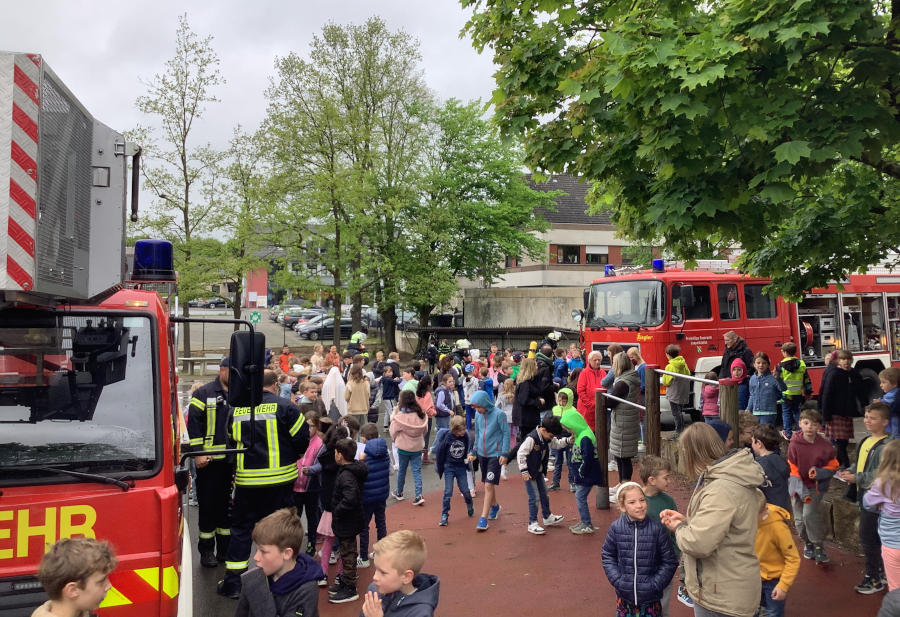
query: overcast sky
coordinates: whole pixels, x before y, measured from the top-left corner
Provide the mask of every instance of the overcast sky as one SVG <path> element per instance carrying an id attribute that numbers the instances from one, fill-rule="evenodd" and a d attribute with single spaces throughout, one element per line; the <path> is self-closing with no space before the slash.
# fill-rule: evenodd
<path id="1" fill-rule="evenodd" d="M 493 86 L 490 55 L 478 55 L 469 41 L 458 38 L 467 16 L 456 0 L 378 0 L 366 2 L 354 0 L 232 0 L 175 2 L 164 0 L 138 3 L 102 0 L 34 0 L 28 3 L 4 3 L 0 31 L 0 45 L 7 51 L 39 53 L 94 117 L 119 131 L 150 122 L 135 109 L 135 98 L 145 93 L 145 82 L 164 69 L 164 62 L 173 55 L 179 14 L 186 13 L 192 30 L 200 36 L 213 35 L 212 45 L 221 60 L 220 70 L 228 83 L 215 92 L 221 102 L 210 105 L 196 135 L 224 148 L 235 124 L 254 130 L 265 114 L 264 91 L 273 72 L 273 59 L 293 51 L 306 55 L 311 38 L 328 22 L 359 24 L 372 15 L 380 15 L 392 30 L 402 29 L 419 39 L 426 82 L 440 98 L 489 99 Z"/>

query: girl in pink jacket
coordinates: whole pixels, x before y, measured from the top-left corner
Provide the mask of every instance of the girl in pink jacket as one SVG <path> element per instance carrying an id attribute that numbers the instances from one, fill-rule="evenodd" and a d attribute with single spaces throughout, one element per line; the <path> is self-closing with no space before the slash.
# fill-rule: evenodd
<path id="1" fill-rule="evenodd" d="M 390 424 L 390 436 L 398 449 L 399 461 L 399 467 L 397 479 L 397 489 L 392 495 L 397 501 L 404 500 L 403 492 L 407 467 L 411 467 L 415 489 L 415 498 L 411 504 L 418 506 L 424 505 L 421 470 L 422 460 L 422 452 L 425 446 L 425 434 L 427 430 L 427 416 L 416 400 L 415 393 L 409 390 L 405 390 L 400 393 L 398 408 L 398 413 L 393 414 Z"/>

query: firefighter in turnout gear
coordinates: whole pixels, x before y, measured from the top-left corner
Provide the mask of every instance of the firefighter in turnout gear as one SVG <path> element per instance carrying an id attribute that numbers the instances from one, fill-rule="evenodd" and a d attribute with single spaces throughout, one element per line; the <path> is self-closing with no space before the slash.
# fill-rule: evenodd
<path id="1" fill-rule="evenodd" d="M 303 415 L 297 407 L 279 395 L 279 387 L 276 374 L 266 369 L 264 373 L 262 403 L 256 407 L 254 423 L 250 423 L 251 411 L 249 407 L 238 407 L 233 410 L 230 437 L 237 447 L 249 448 L 251 431 L 256 432 L 252 450 L 242 454 L 237 454 L 231 536 L 227 558 L 225 578 L 218 584 L 218 594 L 235 599 L 239 598 L 241 586 L 240 576 L 248 567 L 252 542 L 251 533 L 257 522 L 278 509 L 293 506 L 293 485 L 298 476 L 297 461 L 304 453 L 309 443 L 309 428 Z"/>
<path id="2" fill-rule="evenodd" d="M 223 455 L 200 456 L 194 459 L 197 470 L 196 477 L 196 492 L 199 509 L 199 535 L 198 548 L 202 566 L 212 568 L 225 561 L 228 550 L 231 523 L 229 513 L 234 467 L 233 457 Z M 218 378 L 196 390 L 192 396 L 188 410 L 187 430 L 190 439 L 189 446 L 190 451 L 207 451 L 226 450 L 228 442 L 228 432 L 231 421 L 231 409 L 226 400 L 230 360 L 226 357 L 221 361 Z"/>

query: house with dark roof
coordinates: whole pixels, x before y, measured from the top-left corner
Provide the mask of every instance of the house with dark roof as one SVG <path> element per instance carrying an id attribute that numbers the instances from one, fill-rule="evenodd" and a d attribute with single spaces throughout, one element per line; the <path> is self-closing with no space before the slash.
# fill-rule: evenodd
<path id="1" fill-rule="evenodd" d="M 604 212 L 594 215 L 589 214 L 586 198 L 590 185 L 569 174 L 558 174 L 545 183 L 531 182 L 535 189 L 547 191 L 562 191 L 566 194 L 556 197 L 556 211 L 544 211 L 543 216 L 551 225 L 550 230 L 538 235 L 547 242 L 544 258 L 538 261 L 507 257 L 507 273 L 493 287 L 582 287 L 592 280 L 601 277 L 607 264 L 623 265 L 622 248 L 628 246 L 629 242 L 617 237 L 616 228 L 611 222 L 609 212 Z"/>

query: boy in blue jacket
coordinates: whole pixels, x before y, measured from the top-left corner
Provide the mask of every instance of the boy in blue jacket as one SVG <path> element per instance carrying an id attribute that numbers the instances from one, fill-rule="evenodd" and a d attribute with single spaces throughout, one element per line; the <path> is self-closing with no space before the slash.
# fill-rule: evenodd
<path id="1" fill-rule="evenodd" d="M 365 526 L 360 535 L 360 552 L 356 564 L 361 568 L 367 568 L 371 565 L 368 558 L 369 538 L 369 529 L 372 518 L 375 519 L 377 537 L 378 541 L 387 535 L 385 510 L 390 491 L 390 459 L 386 440 L 380 437 L 377 425 L 373 423 L 367 423 L 360 428 L 360 436 L 365 448 L 359 459 L 365 462 L 368 470 L 368 474 L 362 488 L 363 513 Z"/>
<path id="2" fill-rule="evenodd" d="M 466 502 L 468 516 L 472 517 L 474 513 L 473 500 L 468 485 L 467 474 L 468 468 L 467 457 L 470 447 L 469 435 L 465 425 L 465 419 L 461 416 L 453 416 L 450 420 L 450 428 L 443 428 L 439 430 L 432 450 L 435 456 L 435 469 L 439 477 L 443 477 L 445 481 L 441 519 L 439 525 L 445 527 L 448 523 L 454 479 Z"/>
<path id="3" fill-rule="evenodd" d="M 570 471 L 576 490 L 575 492 L 580 521 L 569 528 L 573 534 L 579 535 L 592 533 L 596 530 L 592 525 L 590 510 L 587 503 L 587 498 L 591 488 L 601 482 L 601 469 L 597 459 L 596 438 L 583 416 L 575 408 L 567 408 L 562 414 L 560 421 L 563 427 L 573 435 L 570 441 L 572 448 Z"/>
<path id="4" fill-rule="evenodd" d="M 501 466 L 506 464 L 510 445 L 510 432 L 505 413 L 494 406 L 486 392 L 479 390 L 472 395 L 470 404 L 477 413 L 474 421 L 475 431 L 474 440 L 467 458 L 468 461 L 478 460 L 482 476 L 482 481 L 485 485 L 485 497 L 481 516 L 476 527 L 476 531 L 487 531 L 488 521 L 498 519 L 501 507 L 497 502 L 495 490 L 500 481 L 501 473 Z"/>

